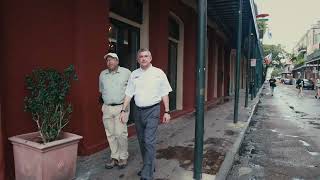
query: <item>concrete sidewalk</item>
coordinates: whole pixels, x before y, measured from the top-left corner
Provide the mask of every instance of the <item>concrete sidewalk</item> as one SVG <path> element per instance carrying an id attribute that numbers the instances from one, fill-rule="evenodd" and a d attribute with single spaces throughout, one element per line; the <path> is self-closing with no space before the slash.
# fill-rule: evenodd
<path id="1" fill-rule="evenodd" d="M 232 165 L 234 156 L 238 150 L 252 114 L 259 99 L 259 95 L 252 101 L 249 100 L 249 107 L 244 109 L 244 92 L 241 90 L 239 110 L 239 122 L 233 125 L 233 116 L 234 102 L 232 98 L 223 103 L 212 108 L 205 113 L 204 135 L 203 174 L 203 180 L 224 179 Z M 155 179 L 162 180 L 193 180 L 193 155 L 195 127 L 195 115 L 189 114 L 175 119 L 170 123 L 159 126 L 157 145 L 157 155 Z M 108 149 L 86 157 L 79 157 L 77 164 L 76 180 L 139 180 L 137 173 L 140 169 L 142 164 L 138 142 L 135 136 L 129 139 L 129 155 L 128 165 L 125 169 L 119 170 L 116 168 L 109 170 L 105 169 L 104 165 L 110 154 L 110 150 Z"/>

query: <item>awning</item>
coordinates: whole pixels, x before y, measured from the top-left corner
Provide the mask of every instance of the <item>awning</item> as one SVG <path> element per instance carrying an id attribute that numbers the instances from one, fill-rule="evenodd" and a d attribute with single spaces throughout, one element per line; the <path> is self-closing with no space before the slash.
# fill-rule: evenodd
<path id="1" fill-rule="evenodd" d="M 226 34 L 227 36 L 231 36 L 231 39 L 236 39 L 237 33 L 238 20 L 239 12 L 239 0 L 207 0 L 208 5 L 207 6 L 207 10 L 208 18 L 216 22 L 222 29 Z M 254 0 L 243 0 L 243 9 L 242 14 L 243 20 L 242 24 L 243 30 L 243 36 L 247 36 L 248 34 L 250 20 L 254 24 L 254 28 L 256 39 L 259 39 L 259 35 L 256 20 L 256 7 L 253 1 Z"/>

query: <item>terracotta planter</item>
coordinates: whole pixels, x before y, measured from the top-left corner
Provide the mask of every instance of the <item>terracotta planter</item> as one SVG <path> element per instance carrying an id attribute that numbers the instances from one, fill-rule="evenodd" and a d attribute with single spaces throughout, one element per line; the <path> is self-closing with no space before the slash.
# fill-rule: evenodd
<path id="1" fill-rule="evenodd" d="M 16 180 L 70 180 L 74 179 L 75 175 L 77 155 L 78 143 L 82 137 L 71 133 L 64 132 L 61 139 L 50 143 L 42 144 L 36 142 L 39 138 L 39 132 L 30 133 L 11 137 L 8 139 L 13 143 L 13 148 L 15 167 L 15 172 Z"/>

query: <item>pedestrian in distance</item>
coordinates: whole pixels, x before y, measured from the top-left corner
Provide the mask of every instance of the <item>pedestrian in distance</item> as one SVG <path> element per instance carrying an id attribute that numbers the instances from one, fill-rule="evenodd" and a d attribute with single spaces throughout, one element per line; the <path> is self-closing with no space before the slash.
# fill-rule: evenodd
<path id="1" fill-rule="evenodd" d="M 271 96 L 273 96 L 275 87 L 276 87 L 276 79 L 274 79 L 273 75 L 270 80 L 269 78 L 269 82 L 271 90 Z"/>
<path id="2" fill-rule="evenodd" d="M 169 99 L 168 95 L 172 90 L 165 73 L 160 69 L 151 65 L 152 57 L 151 52 L 147 49 L 143 48 L 138 51 L 137 56 L 137 60 L 140 65 L 140 68 L 132 72 L 125 93 L 126 95 L 122 110 L 122 112 L 125 112 L 129 104 L 132 97 L 134 96 L 135 103 L 137 107 L 137 111 L 135 114 L 135 125 L 141 153 L 143 161 L 143 167 L 138 173 L 142 180 L 150 180 L 154 178 L 156 147 L 156 135 L 158 126 L 160 119 L 160 102 L 163 102 L 165 110 L 162 121 L 164 123 L 169 123 L 170 119 L 169 103 Z M 124 113 L 120 115 L 121 120 L 125 115 Z"/>
<path id="3" fill-rule="evenodd" d="M 298 88 L 298 97 L 302 97 L 303 95 L 304 80 L 302 79 L 301 79 L 300 75 L 299 78 L 296 83 L 296 88 Z"/>
<path id="4" fill-rule="evenodd" d="M 109 53 L 104 56 L 105 61 L 106 59 L 107 68 L 100 73 L 99 80 L 99 90 L 101 94 L 101 98 L 103 104 L 101 109 L 104 117 L 102 117 L 106 135 L 110 148 L 111 152 L 110 159 L 105 165 L 105 169 L 110 169 L 116 166 L 120 169 L 125 168 L 127 164 L 127 160 L 129 155 L 128 150 L 128 137 L 127 124 L 129 113 L 129 105 L 127 106 L 127 110 L 124 112 L 121 111 L 125 97 L 125 91 L 131 72 L 127 69 L 119 66 L 119 59 L 116 53 Z M 122 117 L 120 122 L 120 113 Z"/>
<path id="5" fill-rule="evenodd" d="M 316 86 L 316 93 L 315 97 L 316 99 L 320 99 L 320 80 L 319 76 L 316 80 L 316 84 L 315 82 Z"/>

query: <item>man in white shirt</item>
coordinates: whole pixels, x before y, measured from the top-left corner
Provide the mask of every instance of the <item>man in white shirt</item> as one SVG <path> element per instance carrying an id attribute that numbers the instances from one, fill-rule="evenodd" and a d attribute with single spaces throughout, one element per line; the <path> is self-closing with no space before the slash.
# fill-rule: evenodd
<path id="1" fill-rule="evenodd" d="M 140 68 L 132 72 L 128 82 L 128 85 L 125 92 L 126 95 L 120 116 L 120 120 L 125 117 L 125 113 L 132 97 L 134 96 L 135 103 L 137 106 L 137 111 L 135 115 L 135 125 L 136 129 L 143 161 L 143 166 L 138 175 L 141 175 L 141 180 L 146 180 L 153 179 L 153 175 L 155 167 L 156 139 L 156 133 L 160 118 L 160 102 L 163 101 L 165 109 L 162 122 L 165 123 L 169 123 L 170 119 L 169 104 L 169 99 L 168 95 L 172 90 L 165 73 L 160 69 L 152 66 L 151 62 L 152 58 L 151 53 L 148 49 L 143 48 L 138 51 L 137 56 L 138 63 L 140 64 Z"/>

